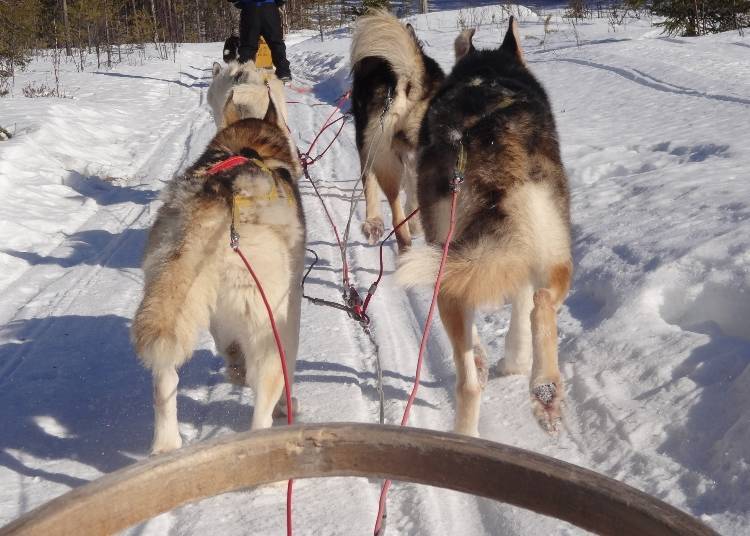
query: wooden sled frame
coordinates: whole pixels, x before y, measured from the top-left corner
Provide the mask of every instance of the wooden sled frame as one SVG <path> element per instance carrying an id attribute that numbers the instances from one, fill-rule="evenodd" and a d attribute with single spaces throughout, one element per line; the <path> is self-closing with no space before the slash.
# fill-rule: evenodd
<path id="1" fill-rule="evenodd" d="M 620 482 L 579 467 L 528 451 L 484 440 L 426 430 L 391 426 L 343 424 L 298 425 L 230 435 L 204 442 L 134 464 L 67 493 L 28 513 L 0 530 L 0 535 L 111 534 L 189 502 L 244 488 L 292 478 L 343 476 L 373 477 L 431 485 L 490 498 L 564 520 L 587 530 L 603 534 L 672 535 L 712 535 L 716 533 L 686 513 Z"/>

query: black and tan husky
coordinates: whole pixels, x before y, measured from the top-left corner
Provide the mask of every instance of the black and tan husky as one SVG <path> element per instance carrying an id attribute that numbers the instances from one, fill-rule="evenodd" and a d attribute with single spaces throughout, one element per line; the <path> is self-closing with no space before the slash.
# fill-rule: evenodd
<path id="1" fill-rule="evenodd" d="M 416 206 L 416 188 L 415 159 L 419 128 L 430 99 L 445 76 L 437 63 L 424 53 L 412 26 L 403 24 L 388 12 L 377 11 L 359 18 L 353 35 L 350 60 L 353 78 L 351 98 L 357 144 L 364 183 L 366 206 L 366 220 L 361 229 L 372 245 L 382 237 L 384 226 L 380 205 L 380 189 L 384 192 L 391 207 L 393 226 L 399 223 L 406 217 L 399 198 L 402 187 L 406 193 L 406 211 L 411 212 Z M 396 236 L 401 251 L 412 243 L 408 226 L 401 226 Z M 418 230 L 417 219 L 413 218 L 409 224 L 413 230 Z"/>
<path id="2" fill-rule="evenodd" d="M 512 302 L 511 322 L 499 371 L 504 374 L 531 374 L 530 387 L 533 412 L 545 430 L 555 431 L 559 423 L 563 386 L 558 366 L 556 314 L 568 292 L 572 273 L 568 184 L 561 160 L 555 124 L 546 92 L 526 66 L 518 38 L 516 23 L 512 18 L 502 46 L 493 50 L 476 50 L 472 44 L 473 30 L 464 31 L 455 42 L 457 64 L 430 103 L 420 131 L 418 162 L 418 198 L 427 247 L 414 249 L 404 255 L 398 275 L 405 284 L 433 284 L 449 224 L 452 182 L 460 154 L 465 157 L 465 181 L 459 191 L 455 234 L 449 250 L 442 287 L 438 299 L 441 318 L 452 343 L 457 373 L 457 412 L 454 429 L 463 434 L 478 435 L 478 427 L 484 352 L 473 322 L 474 310 L 483 306 Z"/>
<path id="3" fill-rule="evenodd" d="M 165 189 L 164 201 L 149 235 L 143 266 L 145 280 L 144 297 L 133 319 L 132 340 L 142 363 L 153 372 L 154 387 L 155 430 L 152 448 L 153 453 L 168 451 L 181 446 L 176 409 L 177 368 L 192 356 L 199 329 L 209 327 L 218 351 L 226 358 L 230 374 L 254 388 L 255 400 L 252 429 L 271 426 L 272 414 L 283 389 L 282 369 L 267 315 L 257 288 L 238 255 L 229 246 L 229 234 L 232 223 L 240 237 L 240 248 L 253 264 L 270 302 L 287 354 L 287 367 L 293 375 L 299 336 L 301 294 L 299 286 L 304 259 L 305 227 L 297 181 L 302 172 L 279 109 L 283 109 L 284 96 L 280 81 L 264 79 L 250 63 L 240 67 L 229 65 L 234 86 L 227 92 L 221 123 L 227 126 L 217 134 L 199 160 L 182 175 L 173 179 Z"/>

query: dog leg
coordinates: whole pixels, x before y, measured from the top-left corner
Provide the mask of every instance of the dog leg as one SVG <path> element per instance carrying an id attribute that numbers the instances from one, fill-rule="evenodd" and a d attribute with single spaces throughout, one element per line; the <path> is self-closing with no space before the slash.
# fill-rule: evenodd
<path id="1" fill-rule="evenodd" d="M 405 209 L 406 215 L 410 214 L 418 207 L 417 186 L 417 178 L 414 171 L 416 164 L 411 162 L 404 165 L 403 182 L 406 195 Z M 421 219 L 416 215 L 410 219 L 408 224 L 411 235 L 417 235 L 422 234 L 422 230 Z M 409 160 L 414 160 L 417 158 L 413 157 Z"/>
<path id="2" fill-rule="evenodd" d="M 390 180 L 383 186 L 383 190 L 390 205 L 392 216 L 392 224 L 394 228 L 405 219 L 404 209 L 400 201 L 400 186 L 398 180 Z M 411 237 L 408 225 L 403 225 L 395 232 L 399 250 L 401 254 L 411 246 Z"/>
<path id="3" fill-rule="evenodd" d="M 252 379 L 254 388 L 255 404 L 251 426 L 251 430 L 268 428 L 272 426 L 274 409 L 284 389 L 283 374 L 275 345 L 272 350 L 266 353 L 259 364 L 256 377 Z"/>
<path id="4" fill-rule="evenodd" d="M 533 349 L 533 362 L 530 385 L 532 408 L 534 414 L 541 426 L 550 433 L 557 433 L 561 417 L 561 404 L 564 393 L 558 362 L 557 327 L 557 311 L 565 298 L 569 289 L 572 268 L 570 263 L 556 265 L 550 272 L 548 288 L 541 288 L 535 291 L 533 297 L 534 306 L 531 315 L 531 325 Z"/>
<path id="5" fill-rule="evenodd" d="M 482 387 L 476 365 L 472 332 L 473 316 L 473 311 L 450 299 L 439 297 L 438 302 L 441 319 L 452 344 L 456 369 L 456 413 L 454 430 L 458 433 L 478 437 L 478 426 Z"/>
<path id="6" fill-rule="evenodd" d="M 392 223 L 394 228 L 404 220 L 406 216 L 402 205 L 400 201 L 400 197 L 397 193 L 393 198 L 387 196 L 391 207 L 392 215 Z M 396 237 L 399 248 L 399 254 L 411 247 L 411 237 L 409 224 L 400 227 L 396 232 Z"/>
<path id="7" fill-rule="evenodd" d="M 533 288 L 530 284 L 519 290 L 512 300 L 512 310 L 509 330 L 505 340 L 505 356 L 497 365 L 497 370 L 500 375 L 522 374 L 529 375 L 532 363 L 532 347 L 531 314 L 533 306 Z"/>
<path id="8" fill-rule="evenodd" d="M 472 324 L 472 344 L 475 364 L 477 369 L 478 377 L 481 388 L 484 389 L 488 381 L 489 373 L 487 354 L 486 350 L 480 339 L 478 331 L 475 324 Z"/>
<path id="9" fill-rule="evenodd" d="M 178 428 L 176 398 L 177 387 L 179 379 L 176 369 L 172 366 L 153 370 L 155 428 L 152 446 L 152 454 L 167 452 L 180 448 L 182 443 Z"/>
<path id="10" fill-rule="evenodd" d="M 364 174 L 364 185 L 366 208 L 366 220 L 362 225 L 362 231 L 368 241 L 371 245 L 377 244 L 381 239 L 384 233 L 384 224 L 380 207 L 380 188 L 377 178 L 371 170 Z"/>
<path id="11" fill-rule="evenodd" d="M 288 310 L 288 320 L 280 325 L 281 330 L 280 334 L 283 342 L 287 359 L 287 370 L 289 377 L 289 381 L 292 382 L 294 376 L 299 343 L 301 307 L 301 290 L 299 285 L 293 284 L 301 278 L 301 274 L 297 274 L 292 280 L 292 284 L 289 301 Z M 288 411 L 285 394 L 282 390 L 280 398 L 277 403 L 273 415 L 274 417 L 287 416 Z M 292 415 L 295 416 L 299 411 L 299 401 L 294 397 L 292 397 Z"/>
<path id="12" fill-rule="evenodd" d="M 285 395 L 283 390 L 281 396 L 274 409 L 273 414 L 273 418 L 280 418 L 288 416 L 288 410 Z M 296 397 L 292 397 L 292 414 L 295 419 L 299 411 L 299 402 Z"/>

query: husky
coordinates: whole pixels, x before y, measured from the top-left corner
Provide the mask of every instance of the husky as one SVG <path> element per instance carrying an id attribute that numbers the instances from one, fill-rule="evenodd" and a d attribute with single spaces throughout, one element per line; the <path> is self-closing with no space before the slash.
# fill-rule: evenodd
<path id="1" fill-rule="evenodd" d="M 212 66 L 212 80 L 207 92 L 207 101 L 217 128 L 226 127 L 224 110 L 235 85 L 240 85 L 241 81 L 239 80 L 247 71 L 242 69 L 239 63 L 232 61 L 226 66 L 222 66 L 219 62 L 214 62 Z M 263 87 L 259 85 L 248 86 L 258 94 L 251 102 L 262 101 L 260 96 L 263 92 Z"/>
<path id="2" fill-rule="evenodd" d="M 244 117 L 257 117 L 264 112 L 269 93 L 272 96 L 278 125 L 285 134 L 289 132 L 287 120 L 288 114 L 284 93 L 283 84 L 277 77 L 271 76 L 269 71 L 255 67 L 251 62 L 241 64 L 232 60 L 228 65 L 224 66 L 217 62 L 212 64 L 212 80 L 207 93 L 207 102 L 211 110 L 217 128 L 225 128 L 231 121 L 236 121 L 240 114 Z M 297 155 L 297 148 L 291 136 L 287 135 L 288 143 L 293 154 Z"/>
<path id="3" fill-rule="evenodd" d="M 472 41 L 474 30 L 464 30 L 455 41 L 456 65 L 428 106 L 420 132 L 417 168 L 420 213 L 427 245 L 402 255 L 397 277 L 407 286 L 434 283 L 449 227 L 453 175 L 465 177 L 457 198 L 455 233 L 448 252 L 438 303 L 441 319 L 452 344 L 457 373 L 455 431 L 477 437 L 485 354 L 473 319 L 475 309 L 511 301 L 512 313 L 504 357 L 497 366 L 500 374 L 530 374 L 530 394 L 533 412 L 542 427 L 552 434 L 559 427 L 564 390 L 558 364 L 556 314 L 569 290 L 572 271 L 568 183 L 560 155 L 555 124 L 546 92 L 526 66 L 517 31 L 517 24 L 513 18 L 501 46 L 493 50 L 475 50 Z"/>
<path id="4" fill-rule="evenodd" d="M 223 51 L 223 61 L 226 63 L 237 60 L 238 56 L 239 41 L 239 37 L 233 33 L 226 39 L 224 44 Z"/>
<path id="5" fill-rule="evenodd" d="M 181 447 L 176 408 L 177 368 L 191 357 L 199 328 L 208 327 L 219 353 L 226 358 L 229 376 L 254 388 L 255 404 L 251 429 L 271 427 L 274 409 L 284 389 L 281 365 L 266 311 L 257 288 L 238 255 L 229 247 L 230 227 L 238 232 L 241 250 L 252 264 L 270 301 L 286 352 L 288 370 L 293 376 L 298 346 L 301 299 L 300 283 L 304 260 L 305 224 L 297 181 L 302 172 L 285 127 L 286 118 L 279 113 L 285 96 L 273 74 L 267 83 L 251 63 L 238 68 L 229 66 L 234 84 L 225 102 L 221 122 L 227 126 L 218 132 L 196 163 L 166 186 L 161 207 L 148 237 L 144 260 L 144 295 L 132 324 L 132 339 L 140 361 L 153 373 L 155 424 L 152 453 L 160 453 Z M 280 403 L 281 412 L 293 410 Z"/>
<path id="6" fill-rule="evenodd" d="M 398 199 L 403 184 L 406 194 L 406 212 L 416 209 L 416 183 L 415 166 L 419 127 L 430 99 L 444 78 L 444 73 L 437 63 L 425 54 L 412 26 L 403 24 L 388 12 L 377 11 L 359 18 L 353 35 L 350 60 L 353 78 L 351 98 L 357 144 L 364 184 L 366 207 L 366 220 L 362 226 L 363 233 L 371 245 L 377 243 L 384 233 L 384 226 L 380 205 L 380 189 L 384 192 L 391 207 L 393 227 L 405 219 L 404 209 Z M 403 225 L 396 234 L 400 252 L 411 245 L 411 230 Z M 409 224 L 412 232 L 419 232 L 419 226 L 415 218 Z"/>

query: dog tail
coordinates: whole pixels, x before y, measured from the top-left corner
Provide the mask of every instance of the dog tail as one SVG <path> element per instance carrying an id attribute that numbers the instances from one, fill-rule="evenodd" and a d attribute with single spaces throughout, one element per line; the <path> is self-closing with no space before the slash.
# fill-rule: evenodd
<path id="1" fill-rule="evenodd" d="M 377 10 L 359 18 L 352 39 L 350 61 L 353 69 L 360 62 L 366 58 L 373 57 L 380 58 L 388 63 L 396 76 L 397 80 L 406 80 L 413 85 L 421 86 L 424 69 L 421 48 L 411 26 L 405 27 L 396 17 L 385 11 Z"/>
<path id="2" fill-rule="evenodd" d="M 521 285 L 529 276 L 529 266 L 525 259 L 520 256 L 509 254 L 500 255 L 492 248 L 477 246 L 466 252 L 450 251 L 444 267 L 442 283 L 440 292 L 441 296 L 455 299 L 472 307 L 501 303 L 517 292 Z M 434 285 L 442 256 L 442 248 L 434 245 L 413 248 L 400 256 L 396 276 L 399 284 L 408 288 Z"/>
<path id="3" fill-rule="evenodd" d="M 207 326 L 210 304 L 214 303 L 218 276 L 215 268 L 208 265 L 218 247 L 227 244 L 223 239 L 228 230 L 231 217 L 226 207 L 219 203 L 207 207 L 204 202 L 203 207 L 193 206 L 185 212 L 193 216 L 180 223 L 178 211 L 167 205 L 162 208 L 151 232 L 144 262 L 145 284 L 144 297 L 135 315 L 131 329 L 131 337 L 136 351 L 144 365 L 152 370 L 173 366 L 179 366 L 189 358 L 195 345 L 198 327 Z M 181 226 L 175 234 L 174 225 Z"/>
<path id="4" fill-rule="evenodd" d="M 404 287 L 411 288 L 428 285 L 435 282 L 436 277 L 441 259 L 442 251 L 436 246 L 427 245 L 422 247 L 415 247 L 404 253 L 399 256 L 398 265 L 398 269 L 396 275 L 398 283 Z"/>

